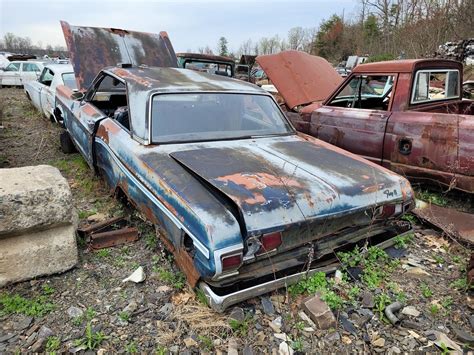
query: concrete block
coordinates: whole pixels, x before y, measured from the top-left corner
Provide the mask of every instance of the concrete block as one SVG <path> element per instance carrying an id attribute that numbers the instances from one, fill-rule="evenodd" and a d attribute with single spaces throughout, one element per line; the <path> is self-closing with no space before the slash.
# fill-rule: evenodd
<path id="1" fill-rule="evenodd" d="M 31 232 L 20 235 L 0 238 L 0 287 L 12 283 L 31 279 L 40 276 L 53 274 L 63 272 L 68 270 L 76 265 L 78 261 L 78 254 L 75 233 L 76 226 L 72 224 L 35 232 Z"/>
<path id="2" fill-rule="evenodd" d="M 303 303 L 303 308 L 304 310 L 319 329 L 325 329 L 336 328 L 336 320 L 333 313 L 328 306 L 319 296 L 320 295 L 316 295 L 306 300 Z"/>
<path id="3" fill-rule="evenodd" d="M 12 234 L 19 234 L 32 230 L 44 229 L 54 226 L 69 224 L 74 222 L 75 214 L 72 202 L 72 195 L 68 184 L 57 168 L 45 165 L 18 168 L 0 169 L 0 237 Z"/>

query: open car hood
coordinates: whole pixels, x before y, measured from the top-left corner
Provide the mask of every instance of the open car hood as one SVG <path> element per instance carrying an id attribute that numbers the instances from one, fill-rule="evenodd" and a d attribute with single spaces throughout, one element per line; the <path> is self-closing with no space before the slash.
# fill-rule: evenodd
<path id="1" fill-rule="evenodd" d="M 337 73 L 330 63 L 323 58 L 310 55 L 304 52 L 291 50 L 276 54 L 257 56 L 256 60 L 276 87 L 290 109 L 302 105 L 325 100 L 339 85 L 343 80 L 341 76 Z"/>
<path id="2" fill-rule="evenodd" d="M 134 65 L 142 65 L 164 67 L 177 67 L 177 60 L 176 55 L 166 32 L 161 32 L 157 34 L 131 31 L 119 29 L 73 26 L 66 22 L 60 21 L 78 85 L 81 90 L 87 89 L 99 71 L 108 66 L 115 66 L 120 63 L 128 63 Z"/>

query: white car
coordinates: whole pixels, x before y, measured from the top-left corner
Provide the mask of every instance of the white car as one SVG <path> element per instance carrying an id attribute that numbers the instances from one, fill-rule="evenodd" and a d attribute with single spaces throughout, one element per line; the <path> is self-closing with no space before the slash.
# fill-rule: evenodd
<path id="1" fill-rule="evenodd" d="M 73 90 L 77 90 L 77 86 L 73 69 L 71 64 L 50 64 L 45 66 L 38 80 L 29 82 L 24 85 L 24 91 L 33 104 L 46 118 L 50 118 L 54 122 L 58 122 L 54 114 L 56 87 L 60 85 L 65 85 Z"/>
<path id="2" fill-rule="evenodd" d="M 13 61 L 0 72 L 0 88 L 3 86 L 23 86 L 27 82 L 34 80 L 37 80 L 40 74 L 44 67 L 44 63 L 37 61 Z"/>

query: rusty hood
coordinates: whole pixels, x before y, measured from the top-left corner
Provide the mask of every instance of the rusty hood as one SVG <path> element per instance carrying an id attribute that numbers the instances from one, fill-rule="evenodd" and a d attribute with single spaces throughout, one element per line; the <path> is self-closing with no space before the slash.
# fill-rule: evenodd
<path id="1" fill-rule="evenodd" d="M 258 56 L 256 60 L 276 87 L 290 109 L 302 105 L 325 100 L 339 85 L 343 79 L 335 70 L 328 61 L 320 57 L 310 55 L 304 52 L 291 50 L 281 52 L 277 54 Z"/>
<path id="2" fill-rule="evenodd" d="M 289 137 L 257 139 L 253 141 L 240 141 L 212 144 L 187 150 L 170 152 L 170 156 L 210 189 L 226 199 L 230 199 L 239 210 L 240 219 L 244 221 L 247 231 L 251 234 L 288 225 L 312 220 L 351 214 L 390 201 L 402 199 L 401 178 L 394 174 L 361 159 L 354 159 L 348 153 L 344 154 L 324 143 L 316 144 L 304 140 L 296 136 Z"/>
<path id="3" fill-rule="evenodd" d="M 176 55 L 166 32 L 161 32 L 157 34 L 132 31 L 110 28 L 104 28 L 77 26 L 73 26 L 66 22 L 60 21 L 78 85 L 81 90 L 87 89 L 99 71 L 108 66 L 115 66 L 120 63 L 128 63 L 134 65 L 142 65 L 162 67 L 177 67 L 177 60 Z"/>

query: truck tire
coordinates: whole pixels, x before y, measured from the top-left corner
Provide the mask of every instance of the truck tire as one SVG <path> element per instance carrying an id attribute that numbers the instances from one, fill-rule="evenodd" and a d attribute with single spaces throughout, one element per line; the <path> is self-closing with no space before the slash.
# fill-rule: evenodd
<path id="1" fill-rule="evenodd" d="M 62 152 L 66 154 L 70 154 L 75 152 L 77 151 L 68 132 L 67 131 L 63 131 L 60 135 L 60 144 Z"/>

